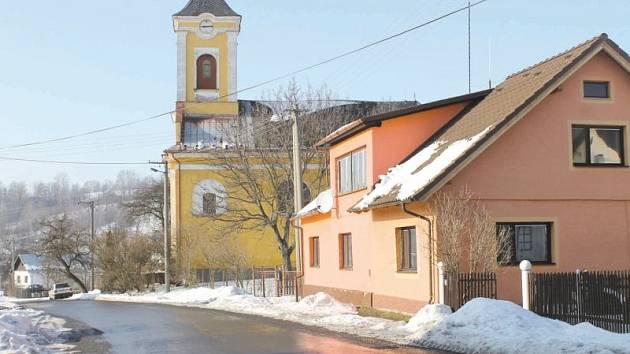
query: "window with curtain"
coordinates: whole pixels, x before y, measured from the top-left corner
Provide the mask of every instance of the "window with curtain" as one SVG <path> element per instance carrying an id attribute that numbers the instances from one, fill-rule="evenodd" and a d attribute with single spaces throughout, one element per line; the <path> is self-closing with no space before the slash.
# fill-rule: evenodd
<path id="1" fill-rule="evenodd" d="M 340 252 L 340 268 L 345 269 L 352 269 L 353 265 L 352 248 L 352 235 L 348 233 L 349 234 L 342 234 L 339 236 Z"/>
<path id="2" fill-rule="evenodd" d="M 320 241 L 319 237 L 314 237 L 310 238 L 310 266 L 313 267 L 319 267 L 320 265 L 320 248 L 319 241 Z"/>
<path id="3" fill-rule="evenodd" d="M 397 247 L 398 251 L 398 270 L 403 271 L 412 272 L 417 271 L 417 254 L 416 231 L 416 227 L 405 227 L 398 229 L 398 243 Z"/>
<path id="4" fill-rule="evenodd" d="M 510 263 L 517 264 L 524 260 L 527 260 L 533 263 L 551 263 L 551 223 L 542 222 L 526 222 L 522 223 L 497 223 L 497 233 L 502 232 L 508 235 L 512 247 Z"/>
<path id="5" fill-rule="evenodd" d="M 616 126 L 597 126 L 575 125 L 572 128 L 573 164 L 577 166 L 622 166 L 625 164 L 624 149 L 624 128 Z"/>
<path id="6" fill-rule="evenodd" d="M 349 154 L 339 159 L 338 162 L 339 187 L 338 189 L 341 194 L 345 194 L 366 188 L 366 149 L 360 149 Z"/>

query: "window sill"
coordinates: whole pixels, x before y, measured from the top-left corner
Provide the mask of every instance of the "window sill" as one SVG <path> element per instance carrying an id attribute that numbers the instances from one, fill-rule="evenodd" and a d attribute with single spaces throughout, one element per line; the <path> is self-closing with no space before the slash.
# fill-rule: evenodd
<path id="1" fill-rule="evenodd" d="M 417 269 L 415 270 L 397 270 L 397 273 L 400 274 L 416 274 L 418 273 Z"/>
<path id="2" fill-rule="evenodd" d="M 531 262 L 532 266 L 556 266 L 557 264 L 558 263 L 552 262 Z M 511 264 L 499 265 L 499 267 L 507 268 L 510 267 L 519 267 L 520 265 L 520 263 L 509 263 Z"/>
<path id="3" fill-rule="evenodd" d="M 589 164 L 579 163 L 575 163 L 574 162 L 573 167 L 580 168 L 627 168 L 630 167 L 624 164 Z"/>
<path id="4" fill-rule="evenodd" d="M 589 101 L 611 101 L 612 99 L 612 97 L 611 96 L 605 97 L 587 96 L 583 96 L 583 99 Z"/>
<path id="5" fill-rule="evenodd" d="M 217 89 L 196 89 L 194 90 L 195 96 L 197 99 L 203 98 L 201 99 L 217 99 L 219 96 L 219 90 Z"/>
<path id="6" fill-rule="evenodd" d="M 342 197 L 350 195 L 355 193 L 362 192 L 366 191 L 368 189 L 367 187 L 363 187 L 363 188 L 348 192 L 343 193 L 339 192 L 337 196 L 340 197 Z"/>
<path id="7" fill-rule="evenodd" d="M 342 268 L 344 267 L 340 268 L 341 271 L 353 271 L 353 268 Z"/>

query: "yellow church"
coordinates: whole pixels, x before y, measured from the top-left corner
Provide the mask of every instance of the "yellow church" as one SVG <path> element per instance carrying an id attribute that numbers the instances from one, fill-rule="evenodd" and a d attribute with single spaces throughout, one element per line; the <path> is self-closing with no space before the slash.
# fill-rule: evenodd
<path id="1" fill-rule="evenodd" d="M 216 173 L 217 166 L 212 163 L 212 151 L 224 149 L 227 139 L 223 136 L 232 121 L 255 102 L 239 101 L 237 95 L 237 39 L 240 32 L 241 16 L 222 0 L 191 0 L 184 8 L 173 16 L 173 24 L 177 39 L 177 97 L 175 118 L 175 144 L 164 152 L 164 160 L 167 164 L 170 190 L 170 234 L 175 258 L 180 267 L 193 269 L 223 266 L 215 263 L 216 259 L 240 257 L 247 266 L 273 266 L 282 264 L 282 259 L 274 238 L 259 231 L 243 232 L 228 241 L 220 236 L 225 232 L 216 220 L 227 209 L 226 200 L 222 196 L 228 193 L 220 175 Z"/>
<path id="2" fill-rule="evenodd" d="M 179 269 L 189 269 L 188 278 L 197 269 L 220 267 L 226 261 L 249 266 L 274 266 L 283 264 L 283 257 L 273 233 L 268 230 L 227 230 L 222 215 L 229 211 L 228 198 L 233 192 L 227 185 L 221 164 L 217 163 L 217 155 L 230 150 L 236 142 L 228 137 L 236 122 L 249 122 L 257 116 L 269 120 L 275 112 L 263 102 L 238 99 L 237 74 L 238 36 L 240 32 L 242 17 L 223 0 L 190 0 L 182 10 L 173 15 L 173 24 L 177 40 L 177 100 L 174 118 L 175 134 L 174 144 L 164 151 L 163 158 L 167 166 L 170 191 L 170 233 L 172 249 Z M 376 102 L 354 101 L 323 109 L 327 122 L 334 114 L 339 120 L 339 126 L 371 112 L 378 107 L 399 108 L 415 104 L 417 102 Z M 310 200 L 309 189 L 315 183 L 327 186 L 327 181 L 305 173 L 305 204 Z M 294 187 L 290 186 L 275 185 L 276 193 L 291 194 Z"/>

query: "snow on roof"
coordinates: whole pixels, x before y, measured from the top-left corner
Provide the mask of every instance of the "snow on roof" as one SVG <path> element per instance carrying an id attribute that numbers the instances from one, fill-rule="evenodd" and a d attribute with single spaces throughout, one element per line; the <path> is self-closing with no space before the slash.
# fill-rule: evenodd
<path id="1" fill-rule="evenodd" d="M 391 194 L 396 194 L 396 200 L 401 201 L 405 201 L 414 196 L 416 192 L 429 184 L 456 160 L 466 153 L 474 144 L 486 135 L 490 128 L 488 128 L 473 137 L 459 140 L 449 144 L 442 140 L 435 142 L 423 149 L 407 161 L 400 164 L 390 169 L 386 175 L 380 177 L 380 182 L 375 185 L 374 189 L 362 198 L 352 209 L 354 211 L 361 211 L 367 209 L 378 198 Z"/>
<path id="2" fill-rule="evenodd" d="M 37 270 L 41 269 L 42 267 L 42 258 L 33 254 L 22 254 L 18 256 L 24 266 L 28 271 Z"/>
<path id="3" fill-rule="evenodd" d="M 333 201 L 331 189 L 321 192 L 317 197 L 298 212 L 297 215 L 298 217 L 302 217 L 318 213 L 327 213 L 332 209 L 333 205 Z"/>
<path id="4" fill-rule="evenodd" d="M 361 199 L 350 211 L 359 212 L 371 208 L 393 205 L 416 198 L 424 200 L 435 187 L 439 188 L 449 175 L 449 170 L 453 171 L 469 162 L 474 152 L 480 152 L 492 143 L 490 138 L 499 136 L 509 129 L 510 125 L 522 118 L 528 109 L 537 104 L 536 98 L 543 98 L 569 76 L 572 70 L 587 62 L 594 55 L 604 50 L 627 69 L 630 57 L 604 34 L 603 34 L 509 77 L 469 110 L 462 111 L 460 116 L 453 118 L 454 123 L 440 130 L 420 146 L 410 159 L 393 168 L 369 194 Z"/>

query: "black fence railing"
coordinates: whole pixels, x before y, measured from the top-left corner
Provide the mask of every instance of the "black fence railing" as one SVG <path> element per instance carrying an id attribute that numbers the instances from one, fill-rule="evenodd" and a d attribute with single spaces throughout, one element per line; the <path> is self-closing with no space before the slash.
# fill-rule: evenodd
<path id="1" fill-rule="evenodd" d="M 445 304 L 448 305 L 455 311 L 472 299 L 480 297 L 493 299 L 497 299 L 497 281 L 496 274 L 492 272 L 486 272 L 482 273 L 471 273 L 445 274 Z"/>
<path id="2" fill-rule="evenodd" d="M 586 271 L 571 273 L 532 273 L 530 279 L 530 307 L 533 312 L 546 317 L 564 321 L 571 324 L 577 324 L 583 322 L 588 322 L 598 327 L 617 333 L 630 333 L 630 271 Z"/>

